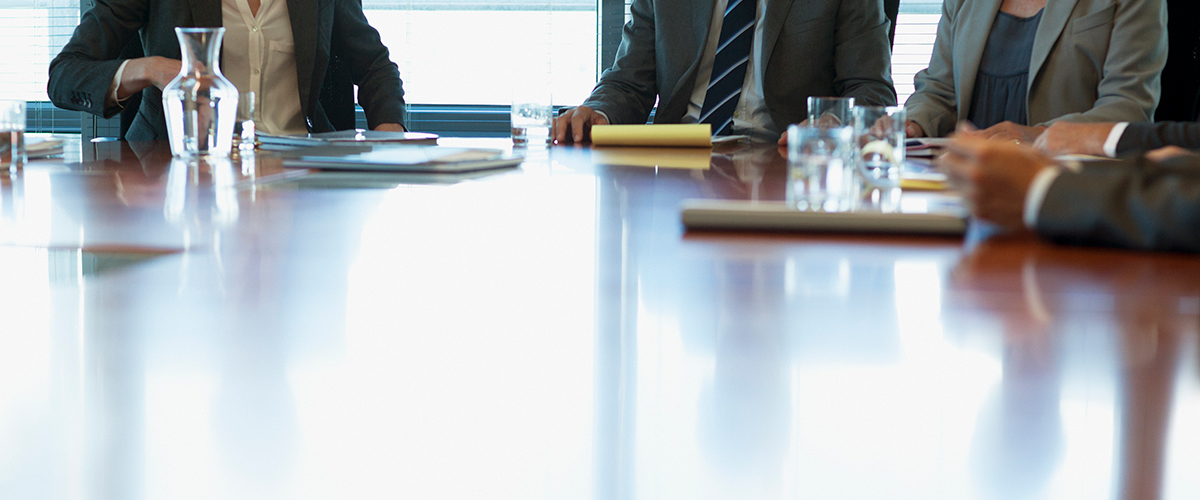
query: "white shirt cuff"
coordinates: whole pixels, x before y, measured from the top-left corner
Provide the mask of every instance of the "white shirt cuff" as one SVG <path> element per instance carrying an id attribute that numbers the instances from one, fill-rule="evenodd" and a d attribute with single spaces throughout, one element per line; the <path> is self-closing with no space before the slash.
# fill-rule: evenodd
<path id="1" fill-rule="evenodd" d="M 1056 178 L 1061 174 L 1061 169 L 1054 167 L 1045 167 L 1036 174 L 1030 186 L 1025 198 L 1023 220 L 1026 227 L 1031 230 L 1036 230 L 1037 220 L 1038 214 L 1049 189 Z"/>
<path id="2" fill-rule="evenodd" d="M 1119 122 L 1111 130 L 1103 146 L 1104 154 L 1110 158 L 1114 158 L 1118 155 L 1116 149 L 1119 142 L 1125 131 L 1130 124 L 1129 122 Z"/>
<path id="3" fill-rule="evenodd" d="M 117 95 L 117 91 L 120 85 L 121 80 L 123 76 L 123 71 L 130 60 L 126 60 L 122 62 L 114 76 L 113 82 L 110 86 L 109 98 L 110 100 L 109 104 L 119 105 L 120 107 L 122 102 L 128 99 L 119 99 Z"/>
<path id="4" fill-rule="evenodd" d="M 601 115 L 605 120 L 611 124 L 611 121 L 608 116 L 605 112 L 599 110 L 593 109 L 593 111 L 597 114 Z"/>

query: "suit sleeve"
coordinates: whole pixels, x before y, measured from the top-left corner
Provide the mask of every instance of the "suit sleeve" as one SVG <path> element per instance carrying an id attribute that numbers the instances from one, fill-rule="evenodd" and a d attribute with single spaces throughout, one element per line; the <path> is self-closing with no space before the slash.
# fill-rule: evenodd
<path id="1" fill-rule="evenodd" d="M 147 8 L 145 0 L 97 0 L 93 8 L 84 13 L 71 38 L 58 55 L 50 63 L 47 90 L 50 100 L 59 108 L 82 111 L 108 118 L 120 112 L 122 108 L 118 106 L 105 107 L 106 97 L 115 75 L 122 62 L 119 57 L 123 49 L 131 42 L 136 41 L 139 29 L 145 24 Z"/>
<path id="2" fill-rule="evenodd" d="M 1059 243 L 1117 247 L 1146 250 L 1200 252 L 1200 198 L 1200 161 L 1190 158 L 1179 158 L 1162 165 L 1141 158 L 1127 161 L 1122 165 L 1107 167 L 1099 172 L 1063 173 L 1052 184 L 1038 214 L 1036 231 L 1043 236 Z"/>
<path id="3" fill-rule="evenodd" d="M 841 0 L 835 34 L 835 63 L 836 73 L 834 85 L 840 96 L 855 98 L 858 103 L 873 105 L 896 105 L 897 99 L 891 76 L 891 52 L 888 38 L 890 22 L 884 13 L 882 0 Z"/>
<path id="4" fill-rule="evenodd" d="M 604 72 L 589 98 L 583 104 L 606 114 L 612 124 L 638 124 L 646 122 L 658 94 L 656 72 L 656 42 L 653 0 L 634 0 L 630 8 L 632 20 L 624 26 L 622 41 L 612 67 Z"/>
<path id="5" fill-rule="evenodd" d="M 404 123 L 405 104 L 402 83 L 397 65 L 391 61 L 388 49 L 383 45 L 379 33 L 367 21 L 360 0 L 337 0 L 334 26 L 331 43 L 339 48 L 339 53 L 349 59 L 347 66 L 354 82 L 358 87 L 358 103 L 363 109 L 370 129 L 384 123 Z"/>
<path id="6" fill-rule="evenodd" d="M 1133 152 L 1147 151 L 1169 146 L 1176 146 L 1188 149 L 1200 149 L 1200 123 L 1190 122 L 1168 122 L 1150 123 L 1132 123 L 1128 126 L 1118 142 L 1116 150 L 1118 154 Z"/>
<path id="7" fill-rule="evenodd" d="M 954 31 L 955 20 L 962 2 L 958 0 L 946 0 L 943 5 L 929 66 L 915 75 L 915 91 L 906 103 L 907 118 L 921 126 L 927 136 L 934 137 L 945 136 L 954 130 L 958 120 L 956 89 L 953 62 L 953 51 L 956 35 Z"/>
<path id="8" fill-rule="evenodd" d="M 1168 46 L 1166 3 L 1161 0 L 1121 0 L 1114 16 L 1108 51 L 1103 66 L 1103 76 L 1098 87 L 1098 99 L 1092 108 L 1086 112 L 1067 114 L 1051 121 L 1099 122 L 1144 121 L 1151 120 L 1161 93 L 1161 73 L 1166 63 Z"/>

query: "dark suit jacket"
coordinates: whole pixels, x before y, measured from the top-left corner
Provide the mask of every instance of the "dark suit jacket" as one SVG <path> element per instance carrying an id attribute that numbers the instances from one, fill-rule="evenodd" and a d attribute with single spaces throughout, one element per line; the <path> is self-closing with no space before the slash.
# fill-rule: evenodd
<path id="1" fill-rule="evenodd" d="M 1082 173 L 1063 173 L 1051 185 L 1037 218 L 1037 233 L 1060 243 L 1119 247 L 1148 250 L 1200 252 L 1200 160 L 1193 158 L 1177 158 L 1160 165 L 1143 158 L 1137 158 L 1087 167 Z"/>
<path id="2" fill-rule="evenodd" d="M 404 106 L 402 85 L 396 65 L 390 61 L 388 50 L 382 44 L 377 31 L 368 24 L 358 0 L 288 0 L 295 49 L 300 102 L 311 132 L 354 128 L 354 106 L 353 85 L 359 85 L 358 99 L 365 111 L 369 127 L 382 123 L 403 123 Z M 139 37 L 144 55 L 179 59 L 181 55 L 174 27 L 220 27 L 222 23 L 221 1 L 214 0 L 97 0 L 96 5 L 83 15 L 71 39 L 50 65 L 48 93 L 55 106 L 111 117 L 121 110 L 116 106 L 105 108 L 105 97 L 121 61 L 118 57 L 135 37 Z M 143 91 L 139 110 L 131 124 L 126 138 L 133 140 L 167 139 L 160 89 L 149 87 Z"/>
<path id="3" fill-rule="evenodd" d="M 889 25 L 881 0 L 759 0 L 765 2 L 762 81 L 765 102 L 779 131 L 807 118 L 807 96 L 854 96 L 859 102 L 880 105 L 895 104 L 896 98 L 890 75 Z M 606 113 L 612 123 L 645 123 L 658 97 L 655 123 L 677 123 L 685 116 L 712 21 L 714 0 L 634 0 L 631 6 L 632 19 L 624 28 L 623 39 L 613 66 L 604 73 L 585 105 Z"/>
<path id="4" fill-rule="evenodd" d="M 1140 123 L 1131 123 L 1121 137 L 1117 145 L 1117 153 L 1122 154 L 1152 150 L 1167 146 L 1176 146 L 1188 149 L 1200 149 L 1200 123 L 1192 122 L 1162 122 L 1154 123 L 1142 122 Z"/>

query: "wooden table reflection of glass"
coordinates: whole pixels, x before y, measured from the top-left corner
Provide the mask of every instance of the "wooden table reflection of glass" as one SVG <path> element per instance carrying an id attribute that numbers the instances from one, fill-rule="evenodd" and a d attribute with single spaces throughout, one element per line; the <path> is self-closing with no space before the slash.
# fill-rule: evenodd
<path id="1" fill-rule="evenodd" d="M 773 146 L 721 146 L 705 162 L 677 152 L 646 161 L 638 151 L 559 147 L 531 150 L 522 168 L 464 177 L 318 173 L 285 169 L 269 154 L 195 166 L 172 161 L 164 143 L 82 145 L 84 161 L 41 160 L 0 179 L 0 498 L 95 499 L 281 498 L 760 499 L 1189 499 L 1200 498 L 1200 262 L 1193 256 L 1053 246 L 1023 235 L 962 239 L 750 233 L 687 233 L 678 222 L 683 198 L 784 199 L 785 162 Z M 501 146 L 489 140 L 444 140 L 453 144 Z"/>

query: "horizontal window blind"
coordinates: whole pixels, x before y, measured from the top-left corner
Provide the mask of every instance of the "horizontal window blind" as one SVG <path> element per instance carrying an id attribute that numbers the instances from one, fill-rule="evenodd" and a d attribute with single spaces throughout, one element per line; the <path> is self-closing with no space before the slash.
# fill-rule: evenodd
<path id="1" fill-rule="evenodd" d="M 0 99 L 15 99 L 31 101 L 47 101 L 46 86 L 48 75 L 48 64 L 68 40 L 79 19 L 78 0 L 0 0 L 0 55 Z"/>
<path id="2" fill-rule="evenodd" d="M 0 99 L 45 102 L 49 100 L 46 90 L 49 62 L 58 53 L 68 40 L 79 20 L 78 0 L 0 0 L 0 55 Z M 28 110 L 29 131 L 64 130 L 55 126 L 66 124 L 66 130 L 78 129 L 78 113 L 60 110 L 50 105 L 29 105 Z"/>

